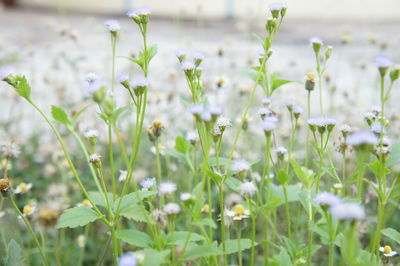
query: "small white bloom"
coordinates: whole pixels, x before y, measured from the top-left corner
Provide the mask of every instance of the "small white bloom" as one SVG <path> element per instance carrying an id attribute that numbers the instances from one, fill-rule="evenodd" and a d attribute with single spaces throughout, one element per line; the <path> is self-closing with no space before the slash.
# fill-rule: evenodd
<path id="1" fill-rule="evenodd" d="M 120 170 L 120 175 L 118 180 L 120 181 L 118 182 L 124 182 L 126 180 L 127 176 L 127 171 L 123 170 Z"/>
<path id="2" fill-rule="evenodd" d="M 393 257 L 398 255 L 398 253 L 397 252 L 392 250 L 390 246 L 386 245 L 387 246 L 381 247 L 379 249 L 382 254 L 383 252 L 383 256 L 388 257 Z"/>
<path id="3" fill-rule="evenodd" d="M 345 124 L 344 124 L 340 126 L 340 131 L 343 133 L 350 133 L 351 131 L 351 127 L 349 125 Z"/>
<path id="4" fill-rule="evenodd" d="M 180 198 L 182 201 L 186 201 L 190 200 L 194 198 L 192 194 L 190 193 L 181 193 Z"/>
<path id="5" fill-rule="evenodd" d="M 92 72 L 88 72 L 90 73 L 87 73 L 85 78 L 88 83 L 91 84 L 89 83 L 94 83 L 97 79 L 98 81 L 98 76 L 94 73 Z"/>
<path id="6" fill-rule="evenodd" d="M 179 213 L 181 209 L 179 205 L 175 203 L 169 203 L 165 205 L 163 209 L 164 213 L 166 213 L 168 215 L 175 215 Z"/>
<path id="7" fill-rule="evenodd" d="M 1 144 L 0 147 L 0 151 L 3 155 L 4 157 L 9 158 L 16 158 L 19 156 L 20 152 L 19 146 L 15 143 L 14 142 L 10 142 L 10 143 Z"/>
<path id="8" fill-rule="evenodd" d="M 318 37 L 311 37 L 309 40 L 310 44 L 318 44 L 323 45 L 323 41 Z"/>
<path id="9" fill-rule="evenodd" d="M 154 178 L 147 178 L 143 180 L 140 183 L 141 186 L 143 190 L 149 189 L 156 185 L 156 179 Z"/>
<path id="10" fill-rule="evenodd" d="M 253 196 L 257 191 L 257 187 L 253 182 L 249 181 L 246 181 L 240 185 L 239 188 L 240 191 L 242 195 L 251 196 Z"/>
<path id="11" fill-rule="evenodd" d="M 159 185 L 159 194 L 162 195 L 170 194 L 174 193 L 177 189 L 177 185 L 175 183 L 171 182 L 164 182 Z"/>
<path id="12" fill-rule="evenodd" d="M 104 22 L 104 23 L 110 32 L 115 32 L 113 33 L 120 31 L 121 27 L 119 22 L 117 20 L 113 19 L 109 19 L 105 21 Z"/>
<path id="13" fill-rule="evenodd" d="M 387 68 L 391 66 L 392 65 L 392 61 L 391 60 L 388 56 L 381 55 L 376 57 L 375 58 L 374 60 L 376 67 L 381 68 Z"/>
<path id="14" fill-rule="evenodd" d="M 275 151 L 278 157 L 279 156 L 283 156 L 287 154 L 288 150 L 286 148 L 282 147 L 277 147 L 275 150 Z"/>
<path id="15" fill-rule="evenodd" d="M 195 63 L 191 60 L 186 60 L 181 63 L 181 69 L 184 71 L 191 71 L 195 69 L 196 67 Z"/>
<path id="16" fill-rule="evenodd" d="M 330 211 L 332 216 L 338 220 L 361 220 L 365 218 L 365 212 L 364 207 L 359 204 L 355 203 L 340 203 L 335 205 L 331 206 Z"/>
<path id="17" fill-rule="evenodd" d="M 340 197 L 336 195 L 329 192 L 322 192 L 316 196 L 315 202 L 319 205 L 323 206 L 327 206 L 331 207 L 340 203 L 341 203 L 341 201 Z"/>
<path id="18" fill-rule="evenodd" d="M 88 139 L 97 138 L 99 134 L 97 130 L 95 129 L 90 129 L 86 131 L 85 130 L 84 137 Z"/>
<path id="19" fill-rule="evenodd" d="M 250 165 L 246 160 L 242 159 L 237 159 L 232 162 L 231 169 L 233 172 L 237 172 L 248 171 L 250 169 Z"/>
<path id="20" fill-rule="evenodd" d="M 28 192 L 32 188 L 32 184 L 30 183 L 27 184 L 23 182 L 19 184 L 14 191 L 15 194 L 24 194 Z"/>
<path id="21" fill-rule="evenodd" d="M 121 266 L 136 266 L 138 263 L 136 258 L 132 252 L 129 252 L 122 255 L 122 256 L 118 258 L 118 265 Z"/>
<path id="22" fill-rule="evenodd" d="M 351 146 L 370 145 L 377 145 L 378 141 L 377 142 L 377 137 L 370 131 L 358 131 L 349 135 L 346 139 L 346 143 Z"/>
<path id="23" fill-rule="evenodd" d="M 231 126 L 231 122 L 230 119 L 227 118 L 223 116 L 219 116 L 216 122 L 217 127 L 222 128 L 230 127 Z"/>
<path id="24" fill-rule="evenodd" d="M 138 77 L 132 80 L 131 85 L 133 89 L 140 88 L 144 88 L 149 86 L 149 82 L 147 78 L 145 77 Z"/>

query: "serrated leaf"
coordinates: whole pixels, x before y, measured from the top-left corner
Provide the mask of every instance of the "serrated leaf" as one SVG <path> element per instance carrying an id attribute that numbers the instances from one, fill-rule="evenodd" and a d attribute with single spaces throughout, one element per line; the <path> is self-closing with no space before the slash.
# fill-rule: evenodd
<path id="1" fill-rule="evenodd" d="M 107 208 L 107 205 L 104 197 L 103 194 L 97 191 L 89 191 L 89 195 L 92 200 L 96 206 L 100 206 L 106 208 Z M 113 194 L 110 192 L 107 193 L 107 194 L 109 202 L 112 207 L 113 204 Z"/>
<path id="2" fill-rule="evenodd" d="M 134 204 L 136 205 L 129 206 L 121 210 L 120 215 L 128 219 L 135 220 L 133 221 L 140 222 L 146 222 L 146 214 L 142 208 L 141 206 Z"/>
<path id="3" fill-rule="evenodd" d="M 162 264 L 165 260 L 168 255 L 170 254 L 170 250 L 156 251 L 158 250 L 150 249 L 144 249 L 144 253 L 145 257 L 144 256 L 143 266 L 158 266 Z"/>
<path id="4" fill-rule="evenodd" d="M 238 240 L 236 239 L 229 239 L 227 240 L 226 241 L 226 254 L 231 254 L 236 253 L 239 251 L 239 247 Z M 251 248 L 252 244 L 250 239 L 241 239 L 240 242 L 240 250 L 242 251 Z M 222 254 L 223 249 L 222 245 L 222 243 L 219 248 L 220 248 Z M 254 244 L 257 245 L 257 243 Z"/>
<path id="5" fill-rule="evenodd" d="M 280 250 L 279 257 L 279 265 L 282 265 L 289 266 L 293 265 L 291 261 L 290 257 L 286 249 L 285 248 L 281 248 Z"/>
<path id="6" fill-rule="evenodd" d="M 175 231 L 173 236 L 174 244 L 176 245 L 185 246 L 183 245 L 187 242 L 186 241 L 192 242 L 203 241 L 205 240 L 204 236 L 198 234 L 193 232 L 183 231 Z M 170 233 L 168 236 L 168 242 L 172 243 L 172 238 Z"/>
<path id="7" fill-rule="evenodd" d="M 152 242 L 151 238 L 144 232 L 139 231 L 134 229 L 127 229 L 123 230 L 119 230 L 115 232 L 116 237 L 129 244 L 140 247 L 149 247 Z"/>
<path id="8" fill-rule="evenodd" d="M 390 173 L 390 169 L 389 169 L 383 165 L 381 161 L 377 159 L 378 160 L 374 160 L 376 161 L 368 165 L 369 167 L 377 177 L 383 177 L 389 174 Z"/>
<path id="9" fill-rule="evenodd" d="M 303 183 L 306 187 L 310 187 L 312 185 L 313 179 L 314 174 L 312 170 L 308 169 L 309 168 L 301 167 L 295 160 L 291 160 L 291 163 L 293 168 L 296 175 Z"/>
<path id="10" fill-rule="evenodd" d="M 223 176 L 210 170 L 211 169 L 204 169 L 202 170 L 206 172 L 208 176 L 212 178 L 216 184 L 220 184 L 222 182 L 223 178 Z"/>
<path id="11" fill-rule="evenodd" d="M 134 192 L 130 193 L 124 196 L 123 196 L 122 200 L 120 207 L 119 205 L 120 200 L 120 198 L 118 198 L 114 201 L 114 205 L 113 210 L 116 211 L 118 207 L 119 206 L 120 208 L 119 210 L 122 211 L 126 208 L 128 208 L 136 203 L 140 202 L 141 201 L 146 198 L 156 195 L 157 193 L 156 191 L 148 190 L 142 190 L 144 191 Z"/>
<path id="12" fill-rule="evenodd" d="M 190 145 L 183 137 L 179 136 L 175 138 L 175 150 L 178 152 L 185 154 L 189 151 L 190 147 Z"/>
<path id="13" fill-rule="evenodd" d="M 240 192 L 239 187 L 242 183 L 239 179 L 233 177 L 229 177 L 225 180 L 225 184 L 232 190 L 236 192 Z"/>
<path id="14" fill-rule="evenodd" d="M 18 94 L 26 99 L 30 99 L 31 89 L 31 88 L 28 82 L 27 81 L 25 76 L 17 76 L 15 80 L 15 87 L 16 91 Z"/>
<path id="15" fill-rule="evenodd" d="M 392 228 L 386 228 L 382 230 L 381 229 L 381 233 L 387 237 L 393 240 L 399 244 L 400 244 L 400 233 L 396 230 Z"/>
<path id="16" fill-rule="evenodd" d="M 60 108 L 53 105 L 51 107 L 51 114 L 53 118 L 56 122 L 61 124 L 68 125 L 72 124 L 68 117 L 68 116 L 64 110 Z"/>
<path id="17" fill-rule="evenodd" d="M 214 229 L 218 228 L 217 227 L 216 223 L 211 219 L 209 218 L 203 218 L 203 219 L 192 223 L 195 225 L 200 226 L 208 226 Z"/>
<path id="18" fill-rule="evenodd" d="M 220 255 L 220 251 L 215 241 L 211 246 L 207 245 L 197 246 L 199 245 L 194 245 L 187 248 L 187 250 L 183 256 L 183 260 L 192 260 L 203 257 L 207 257 L 216 255 Z"/>
<path id="19" fill-rule="evenodd" d="M 23 265 L 23 261 L 22 250 L 18 243 L 13 239 L 11 239 L 8 244 L 7 249 L 7 257 L 5 263 L 6 266 L 18 266 Z"/>
<path id="20" fill-rule="evenodd" d="M 289 177 L 287 173 L 282 169 L 280 169 L 277 174 L 277 179 L 283 184 L 288 182 L 289 181 Z"/>
<path id="21" fill-rule="evenodd" d="M 119 56 L 119 57 L 130 60 L 130 61 L 135 63 L 140 67 L 142 68 L 143 64 L 142 61 L 139 60 L 132 57 L 124 56 Z"/>
<path id="22" fill-rule="evenodd" d="M 65 210 L 59 219 L 56 228 L 64 228 L 66 227 L 73 228 L 86 225 L 87 224 L 95 221 L 101 218 L 95 211 L 90 208 L 86 207 L 76 207 Z"/>

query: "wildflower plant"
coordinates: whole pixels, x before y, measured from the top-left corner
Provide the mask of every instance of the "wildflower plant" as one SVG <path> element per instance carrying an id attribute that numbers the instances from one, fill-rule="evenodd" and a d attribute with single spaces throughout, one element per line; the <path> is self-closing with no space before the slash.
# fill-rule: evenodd
<path id="1" fill-rule="evenodd" d="M 110 73 L 104 79 L 94 72 L 86 74 L 88 106 L 70 112 L 53 105 L 49 116 L 36 102 L 26 77 L 5 69 L 0 71 L 0 79 L 6 83 L 37 112 L 53 132 L 62 151 L 62 156 L 51 150 L 65 176 L 73 176 L 74 183 L 66 177 L 61 178 L 68 187 L 60 190 L 63 198 L 57 210 L 30 195 L 43 189 L 42 183 L 32 178 L 19 160 L 27 151 L 12 140 L 0 146 L 0 177 L 1 206 L 11 206 L 28 234 L 22 241 L 36 247 L 30 249 L 32 264 L 61 265 L 71 263 L 66 257 L 77 257 L 77 265 L 93 264 L 95 260 L 98 265 L 229 265 L 385 265 L 397 259 L 400 232 L 385 225 L 394 227 L 396 223 L 390 214 L 395 212 L 399 191 L 396 165 L 400 159 L 399 142 L 391 142 L 395 121 L 388 114 L 388 103 L 400 74 L 399 68 L 387 56 L 378 56 L 375 60 L 379 82 L 380 104 L 360 118 L 360 126 L 326 114 L 323 98 L 323 78 L 332 53 L 332 46 L 325 47 L 322 40 L 316 37 L 309 39 L 316 61 L 316 74 L 308 73 L 302 85 L 307 94 L 307 110 L 303 111 L 301 98 L 285 100 L 282 105 L 276 96 L 280 87 L 293 82 L 271 72 L 271 58 L 275 55 L 272 48 L 288 10 L 285 4 L 273 3 L 268 6 L 270 17 L 265 20 L 264 36 L 259 38 L 262 50 L 248 73 L 254 82 L 245 98 L 243 111 L 235 101 L 235 109 L 241 115 L 237 121 L 234 112 L 208 89 L 206 63 L 210 58 L 200 51 L 180 49 L 174 53 L 188 94 L 182 94 L 183 110 L 179 115 L 191 119 L 177 130 L 159 113 L 160 117 L 150 117 L 149 108 L 153 88 L 159 85 L 150 77 L 150 65 L 157 52 L 157 46 L 148 44 L 148 29 L 151 12 L 149 8 L 136 8 L 126 14 L 139 30 L 141 50 L 134 56 L 116 56 L 122 26 L 114 18 L 103 22 L 111 40 Z M 119 58 L 132 64 L 135 71 L 115 76 L 116 63 Z M 82 127 L 83 114 L 91 111 L 101 119 L 94 127 Z M 6 266 L 18 253 L 18 244 L 12 239 L 5 250 Z M 316 117 L 311 108 L 316 82 L 319 89 L 319 111 Z M 130 103 L 118 107 L 117 90 L 127 95 Z M 219 79 L 217 85 L 219 92 L 230 88 L 231 84 Z M 217 55 L 222 58 L 225 51 L 220 47 Z M 90 251 L 95 251 L 94 258 L 86 258 Z M 336 154 L 332 146 L 338 143 L 337 151 L 341 154 Z M 57 201 L 49 194 L 48 202 Z M 174 137 L 173 144 L 168 140 L 172 133 Z M 3 243 L 7 236 L 1 231 Z M 64 199 L 69 192 L 73 197 Z M 77 250 L 70 253 L 70 246 Z"/>

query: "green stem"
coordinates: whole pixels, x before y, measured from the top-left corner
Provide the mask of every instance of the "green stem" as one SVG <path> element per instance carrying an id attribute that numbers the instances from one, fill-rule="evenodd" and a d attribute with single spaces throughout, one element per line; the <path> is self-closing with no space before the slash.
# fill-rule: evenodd
<path id="1" fill-rule="evenodd" d="M 256 229 L 256 215 L 254 212 L 252 208 L 251 199 L 249 198 L 247 198 L 247 202 L 250 210 L 251 220 L 252 220 L 251 235 L 251 248 L 250 261 L 250 265 L 253 266 L 254 266 L 255 256 L 255 247 Z"/>
<path id="2" fill-rule="evenodd" d="M 239 266 L 242 266 L 243 265 L 242 258 L 241 242 L 241 229 L 239 226 L 238 231 L 238 235 L 237 233 L 238 240 L 237 238 L 238 242 L 238 260 Z"/>
<path id="3" fill-rule="evenodd" d="M 286 217 L 287 219 L 287 230 L 288 238 L 291 239 L 291 226 L 290 215 L 290 211 L 288 197 L 286 184 L 283 184 L 283 189 L 285 200 Z"/>
<path id="4" fill-rule="evenodd" d="M 227 260 L 226 245 L 226 241 L 225 222 L 225 216 L 224 212 L 225 208 L 224 203 L 223 186 L 221 185 L 218 186 L 219 190 L 219 201 L 221 216 L 221 237 L 223 252 L 223 265 L 227 265 Z"/>
<path id="5" fill-rule="evenodd" d="M 20 210 L 17 205 L 13 197 L 10 197 L 10 201 L 11 201 L 13 206 L 21 218 L 24 222 L 29 231 L 33 238 L 41 256 L 43 265 L 48 266 L 49 264 L 47 260 L 47 258 L 37 237 L 36 236 L 29 221 L 25 216 Z"/>

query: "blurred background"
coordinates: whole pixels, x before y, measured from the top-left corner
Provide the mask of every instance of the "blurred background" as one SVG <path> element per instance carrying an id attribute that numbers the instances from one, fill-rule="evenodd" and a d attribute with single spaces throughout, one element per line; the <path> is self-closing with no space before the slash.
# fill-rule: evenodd
<path id="1" fill-rule="evenodd" d="M 240 113 L 243 107 L 233 103 L 245 101 L 246 94 L 253 83 L 247 72 L 257 61 L 260 45 L 256 36 L 265 36 L 265 20 L 270 16 L 267 5 L 276 1 L 266 0 L 0 0 L 4 3 L 0 7 L 0 67 L 10 67 L 16 72 L 25 74 L 33 87 L 33 95 L 44 108 L 51 108 L 49 103 L 66 107 L 73 111 L 85 96 L 85 75 L 92 71 L 105 80 L 110 82 L 111 62 L 110 36 L 103 23 L 108 18 L 118 19 L 121 24 L 117 47 L 116 75 L 127 72 L 134 76 L 137 70 L 123 56 L 135 56 L 141 47 L 140 36 L 137 27 L 125 14 L 130 8 L 146 6 L 152 10 L 148 33 L 150 43 L 158 45 L 158 53 L 150 67 L 151 95 L 148 121 L 157 118 L 168 122 L 176 129 L 185 128 L 185 121 L 170 119 L 185 110 L 182 100 L 189 93 L 175 55 L 177 49 L 183 48 L 193 51 L 199 50 L 205 54 L 203 80 L 211 101 L 223 105 L 233 113 Z M 307 72 L 315 70 L 315 59 L 308 40 L 313 36 L 321 37 L 325 45 L 333 45 L 334 51 L 326 72 L 326 102 L 331 114 L 345 122 L 360 116 L 378 100 L 377 73 L 372 61 L 375 56 L 382 54 L 390 56 L 395 63 L 399 62 L 400 32 L 400 0 L 287 0 L 288 11 L 274 45 L 274 55 L 270 61 L 271 70 L 283 78 L 297 81 L 286 86 L 276 96 L 279 105 L 288 97 L 298 99 L 300 104 L 305 104 L 304 78 Z M 5 88 L 7 84 L 0 84 L 0 104 L 5 111 L 0 113 L 0 122 L 7 123 L 14 120 L 7 129 L 9 137 L 19 133 L 19 126 L 33 125 L 36 131 L 40 129 L 40 117 L 31 117 L 29 108 L 20 108 L 16 103 L 20 101 L 11 90 Z M 119 105 L 125 104 L 125 92 L 122 88 L 115 93 Z M 90 127 L 99 121 L 87 119 L 82 127 Z M 184 115 L 190 121 L 190 114 Z M 396 105 L 395 101 L 388 104 Z"/>

